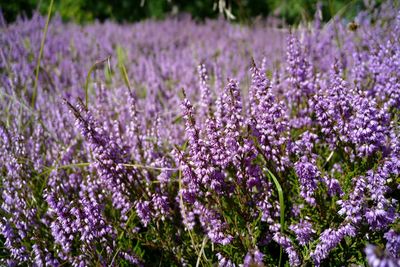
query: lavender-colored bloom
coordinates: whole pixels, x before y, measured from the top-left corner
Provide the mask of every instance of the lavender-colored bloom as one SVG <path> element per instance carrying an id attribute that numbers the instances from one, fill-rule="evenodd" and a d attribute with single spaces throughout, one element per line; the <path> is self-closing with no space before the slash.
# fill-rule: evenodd
<path id="1" fill-rule="evenodd" d="M 300 194 L 305 200 L 307 202 L 312 205 L 317 204 L 313 195 L 318 183 L 320 179 L 320 172 L 315 164 L 315 161 L 309 162 L 309 159 L 304 155 L 299 161 L 294 164 L 295 170 L 300 182 Z"/>
<path id="2" fill-rule="evenodd" d="M 398 233 L 391 229 L 392 230 L 390 230 L 384 234 L 384 238 L 387 240 L 386 247 L 386 251 L 391 254 L 391 256 L 396 258 L 400 258 L 400 233 Z"/>
<path id="3" fill-rule="evenodd" d="M 338 144 L 338 142 L 343 142 L 345 143 L 349 141 L 349 129 L 350 120 L 354 107 L 353 108 L 355 95 L 354 90 L 350 88 L 347 82 L 342 77 L 342 73 L 336 61 L 330 73 L 329 83 L 329 87 L 324 90 L 321 88 L 317 95 L 314 96 L 314 107 L 317 119 L 321 127 L 321 131 L 325 136 L 331 148 L 335 148 Z"/>
<path id="4" fill-rule="evenodd" d="M 350 127 L 349 137 L 352 142 L 357 145 L 356 151 L 358 157 L 369 156 L 377 151 L 386 151 L 386 138 L 388 129 L 387 126 L 388 117 L 384 110 L 379 110 L 375 101 L 367 98 L 358 96 L 354 99 L 356 112 L 352 119 Z"/>
<path id="5" fill-rule="evenodd" d="M 248 252 L 245 257 L 244 260 L 243 266 L 245 267 L 256 266 L 260 267 L 264 266 L 263 260 L 264 254 L 259 251 L 258 249 L 255 249 Z"/>
<path id="6" fill-rule="evenodd" d="M 366 248 L 367 260 L 373 265 L 398 264 L 399 244 L 398 240 L 400 152 L 398 109 L 400 105 L 400 13 L 393 1 L 387 1 L 378 8 L 367 2 L 368 10 L 360 12 L 350 30 L 338 17 L 324 26 L 320 14 L 310 26 L 276 31 L 283 26 L 275 19 L 255 21 L 251 27 L 234 25 L 222 19 L 197 23 L 184 16 L 174 16 L 161 21 L 148 20 L 129 25 L 110 22 L 88 24 L 83 26 L 62 22 L 60 17 L 53 18 L 50 23 L 36 83 L 35 74 L 45 18 L 35 13 L 30 20 L 21 16 L 15 23 L 5 25 L 0 16 L 0 184 L 0 233 L 2 241 L 0 265 L 8 266 L 31 265 L 39 266 L 144 265 L 164 264 L 195 265 L 201 249 L 208 261 L 218 261 L 220 266 L 263 264 L 263 260 L 276 262 L 277 246 L 270 243 L 273 239 L 286 251 L 291 265 L 323 265 L 337 255 L 329 255 L 336 251 L 360 264 L 365 261 L 360 253 L 350 250 L 342 254 L 344 238 L 353 246 L 359 248 L 360 236 L 385 244 L 385 253 Z M 278 223 L 281 209 L 276 183 L 267 174 L 267 169 L 274 173 L 283 190 L 287 227 Z M 86 96 L 82 86 L 87 80 L 88 71 L 96 61 L 88 83 L 88 106 L 76 100 Z M 310 245 L 310 255 L 300 255 L 300 249 Z M 148 257 L 162 250 L 162 257 Z M 144 253 L 145 263 L 135 252 Z M 180 88 L 186 90 L 182 102 Z M 67 106 L 59 103 L 66 98 Z M 32 104 L 34 89 L 37 94 Z"/>
<path id="7" fill-rule="evenodd" d="M 295 233 L 296 234 L 296 238 L 300 245 L 305 245 L 311 241 L 312 240 L 312 236 L 315 234 L 315 230 L 312 228 L 312 224 L 309 221 L 305 220 L 299 220 L 301 221 L 297 224 L 293 224 L 289 226 L 289 229 Z"/>
<path id="8" fill-rule="evenodd" d="M 377 247 L 373 245 L 368 244 L 365 249 L 365 252 L 369 266 L 374 267 L 395 267 L 400 266 L 400 261 L 399 259 L 391 258 L 393 257 L 387 255 Z"/>
<path id="9" fill-rule="evenodd" d="M 154 209 L 153 216 L 156 218 L 161 218 L 163 221 L 169 215 L 170 209 L 170 208 L 167 196 L 164 196 L 156 194 L 152 197 L 152 201 L 153 209 Z"/>
<path id="10" fill-rule="evenodd" d="M 221 267 L 235 267 L 236 265 L 229 259 L 223 256 L 222 254 L 218 253 L 216 255 L 218 259 L 218 266 Z"/>
<path id="11" fill-rule="evenodd" d="M 205 64 L 200 64 L 198 67 L 199 78 L 201 97 L 200 96 L 201 102 L 200 101 L 201 109 L 201 113 L 202 117 L 209 112 L 209 110 L 211 107 L 211 92 L 208 83 L 209 79 Z"/>
<path id="12" fill-rule="evenodd" d="M 287 60 L 288 64 L 287 71 L 291 76 L 290 76 L 289 80 L 291 84 L 291 89 L 286 96 L 291 100 L 293 104 L 299 105 L 302 98 L 312 95 L 315 89 L 314 88 L 312 73 L 312 68 L 311 64 L 307 61 L 303 54 L 301 50 L 301 45 L 299 39 L 292 35 L 288 37 L 287 46 Z"/>
<path id="13" fill-rule="evenodd" d="M 252 69 L 252 85 L 249 92 L 250 112 L 254 121 L 253 130 L 255 131 L 254 135 L 257 137 L 264 155 L 267 160 L 274 162 L 277 166 L 277 170 L 282 171 L 288 166 L 288 160 L 287 151 L 281 148 L 288 143 L 287 130 L 288 132 L 288 120 L 283 104 L 278 102 L 276 98 L 271 93 L 269 81 L 261 71 L 254 66 Z"/>
<path id="14" fill-rule="evenodd" d="M 394 171 L 396 174 L 396 168 L 392 161 L 387 161 L 380 167 L 374 172 L 370 170 L 367 174 L 367 179 L 368 183 L 367 188 L 369 189 L 371 198 L 374 202 L 372 207 L 367 208 L 365 215 L 368 223 L 372 229 L 385 229 L 389 224 L 393 223 L 397 216 L 395 211 L 398 204 L 389 200 L 386 196 L 386 193 L 390 191 L 386 184 L 388 179 Z"/>
<path id="15" fill-rule="evenodd" d="M 364 196 L 366 189 L 366 182 L 364 177 L 357 177 L 353 180 L 355 180 L 354 190 L 351 192 L 348 200 L 338 200 L 337 203 L 341 208 L 338 213 L 341 215 L 346 215 L 347 219 L 357 224 L 357 223 L 361 222 L 365 204 L 364 203 Z"/>
<path id="16" fill-rule="evenodd" d="M 300 128 L 309 125 L 311 122 L 309 115 L 311 111 L 308 106 L 308 98 L 314 94 L 316 85 L 315 86 L 315 81 L 312 64 L 307 60 L 299 40 L 294 34 L 287 36 L 287 54 L 286 58 L 287 62 L 287 72 L 289 75 L 287 82 L 288 90 L 286 90 L 285 95 L 288 107 L 293 111 L 297 111 L 295 115 L 291 117 L 290 123 L 293 128 Z"/>
<path id="17" fill-rule="evenodd" d="M 199 217 L 200 222 L 202 226 L 206 232 L 211 241 L 214 243 L 225 245 L 229 244 L 233 238 L 230 234 L 225 234 L 225 230 L 228 226 L 226 223 L 222 222 L 219 215 L 215 211 L 208 209 L 200 203 L 196 202 L 195 205 L 196 210 L 195 211 Z"/>
<path id="18" fill-rule="evenodd" d="M 321 266 L 323 260 L 327 258 L 331 250 L 337 246 L 346 236 L 356 236 L 356 228 L 350 224 L 345 224 L 336 229 L 328 229 L 323 232 L 322 233 L 319 238 L 319 242 L 314 251 L 310 255 L 314 261 L 316 266 Z"/>
<path id="19" fill-rule="evenodd" d="M 217 128 L 218 123 L 219 122 L 214 120 L 216 119 L 210 118 L 206 120 L 206 131 L 208 136 L 208 140 L 207 144 L 210 150 L 213 161 L 218 165 L 226 166 L 229 161 L 229 156 L 228 152 L 225 148 L 223 142 L 223 133 Z"/>
<path id="20" fill-rule="evenodd" d="M 151 216 L 150 203 L 149 201 L 138 201 L 135 206 L 136 208 L 137 213 L 141 221 L 145 227 L 148 225 L 151 220 Z"/>
<path id="21" fill-rule="evenodd" d="M 244 119 L 242 116 L 242 105 L 239 86 L 237 81 L 231 79 L 225 88 L 222 97 L 222 102 L 221 104 L 225 113 L 223 117 L 217 119 L 221 120 L 224 127 L 223 134 L 223 144 L 229 156 L 228 160 L 233 160 L 239 152 L 240 146 L 238 139 L 241 129 L 244 125 Z"/>
<path id="22" fill-rule="evenodd" d="M 135 266 L 143 266 L 142 262 L 139 259 L 136 255 L 133 255 L 126 252 L 120 252 L 120 255 L 131 264 Z"/>
<path id="23" fill-rule="evenodd" d="M 327 176 L 326 176 L 322 178 L 323 182 L 326 184 L 328 191 L 329 196 L 331 196 L 331 197 L 335 195 L 339 196 L 343 196 L 344 194 L 344 193 L 341 187 L 340 183 L 337 179 Z"/>
<path id="24" fill-rule="evenodd" d="M 101 127 L 98 126 L 92 115 L 85 107 L 82 102 L 78 103 L 77 107 L 72 106 L 68 101 L 67 103 L 76 118 L 76 123 L 83 136 L 85 136 L 90 144 L 97 161 L 95 165 L 99 172 L 100 176 L 107 187 L 110 191 L 115 208 L 120 209 L 122 213 L 122 218 L 127 219 L 126 214 L 130 209 L 132 205 L 128 198 L 129 194 L 127 190 L 127 186 L 124 182 L 127 171 L 120 163 L 123 163 L 123 156 L 126 152 L 119 147 L 115 140 L 109 138 Z"/>
<path id="25" fill-rule="evenodd" d="M 375 171 L 368 171 L 366 177 L 356 177 L 354 180 L 355 186 L 353 191 L 349 195 L 349 200 L 339 200 L 338 203 L 341 207 L 338 214 L 346 215 L 346 219 L 355 223 L 360 223 L 364 217 L 366 221 L 371 229 L 385 229 L 389 224 L 393 223 L 397 215 L 395 211 L 396 210 L 397 202 L 389 201 L 386 196 L 385 196 L 389 189 L 386 185 L 388 179 L 394 170 L 396 173 L 396 168 L 391 161 L 387 161 Z M 368 195 L 371 200 L 369 205 L 365 203 L 365 199 Z"/>
<path id="26" fill-rule="evenodd" d="M 301 263 L 300 258 L 291 240 L 287 237 L 283 235 L 279 232 L 276 232 L 273 237 L 273 240 L 283 247 L 284 251 L 285 250 L 289 257 L 289 261 L 291 266 L 299 266 Z"/>

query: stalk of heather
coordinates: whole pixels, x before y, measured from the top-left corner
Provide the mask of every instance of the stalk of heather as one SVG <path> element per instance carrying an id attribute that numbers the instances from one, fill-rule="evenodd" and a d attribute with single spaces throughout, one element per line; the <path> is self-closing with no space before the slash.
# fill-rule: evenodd
<path id="1" fill-rule="evenodd" d="M 317 15 L 315 22 L 290 31 L 274 29 L 270 23 L 259 21 L 250 27 L 231 24 L 221 19 L 199 24 L 184 16 L 156 22 L 150 20 L 130 25 L 119 25 L 109 22 L 84 26 L 62 23 L 58 17 L 51 21 L 40 66 L 36 102 L 31 106 L 36 65 L 45 19 L 35 14 L 31 20 L 21 19 L 0 29 L 0 107 L 0 177 L 0 264 L 10 266 L 28 265 L 37 266 L 213 266 L 348 266 L 400 266 L 400 123 L 400 14 L 395 3 L 388 1 L 378 10 L 360 13 L 355 20 L 358 26 L 349 28 L 338 18 L 324 25 Z M 84 100 L 86 79 L 90 79 L 88 85 L 88 99 Z M 111 61 L 102 61 L 110 55 Z"/>

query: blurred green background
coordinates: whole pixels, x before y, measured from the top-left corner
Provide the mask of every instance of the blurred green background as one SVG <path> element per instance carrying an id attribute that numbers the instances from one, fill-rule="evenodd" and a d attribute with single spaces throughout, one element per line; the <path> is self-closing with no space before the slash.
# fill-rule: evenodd
<path id="1" fill-rule="evenodd" d="M 235 21 L 242 22 L 249 22 L 258 17 L 265 17 L 272 14 L 283 19 L 290 24 L 295 24 L 301 21 L 313 19 L 318 1 L 322 6 L 323 19 L 326 21 L 339 11 L 342 16 L 350 19 L 361 10 L 366 8 L 363 0 L 325 0 L 321 1 L 315 0 L 113 0 L 54 0 L 54 4 L 53 13 L 58 12 L 64 21 L 74 21 L 80 23 L 87 23 L 96 20 L 102 21 L 109 19 L 120 22 L 131 22 L 149 18 L 161 19 L 170 14 L 183 12 L 191 14 L 193 18 L 201 20 L 208 18 L 214 18 L 219 16 L 219 6 L 224 5 L 235 17 Z M 43 15 L 47 10 L 51 0 L 0 0 L 0 5 L 3 15 L 8 22 L 14 21 L 18 15 L 22 15 L 30 17 L 37 8 Z M 374 6 L 377 7 L 384 0 L 376 0 Z"/>

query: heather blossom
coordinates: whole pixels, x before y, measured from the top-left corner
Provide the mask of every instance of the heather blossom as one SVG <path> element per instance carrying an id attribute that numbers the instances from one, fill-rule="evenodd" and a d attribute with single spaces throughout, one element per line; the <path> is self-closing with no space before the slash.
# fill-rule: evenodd
<path id="1" fill-rule="evenodd" d="M 338 16 L 325 25 L 323 16 L 324 3 L 319 4 L 315 22 L 277 30 L 275 21 L 256 21 L 250 26 L 232 24 L 222 18 L 198 23 L 186 16 L 174 16 L 161 21 L 150 20 L 122 25 L 110 21 L 79 26 L 73 23 L 63 23 L 59 16 L 50 21 L 40 65 L 37 61 L 45 19 L 36 13 L 31 19 L 22 18 L 0 28 L 0 208 L 0 265 L 67 266 L 146 266 L 150 265 L 183 266 L 336 266 L 348 265 L 399 266 L 400 240 L 399 224 L 400 216 L 400 130 L 399 126 L 400 88 L 400 13 L 393 1 L 387 1 L 379 7 L 360 12 L 349 26 Z"/>

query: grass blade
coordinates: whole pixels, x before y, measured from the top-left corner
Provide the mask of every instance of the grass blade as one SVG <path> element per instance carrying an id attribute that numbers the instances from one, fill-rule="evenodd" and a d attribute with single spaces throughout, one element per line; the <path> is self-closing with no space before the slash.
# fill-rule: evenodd
<path id="1" fill-rule="evenodd" d="M 109 62 L 110 58 L 110 56 L 109 56 L 104 59 L 96 62 L 91 66 L 87 75 L 84 88 L 85 92 L 85 105 L 87 109 L 88 107 L 89 97 L 88 92 L 90 77 L 90 76 L 95 69 L 100 65 L 101 65 L 106 62 Z"/>
<path id="2" fill-rule="evenodd" d="M 281 232 L 283 232 L 284 228 L 284 222 L 285 224 L 284 216 L 284 212 L 285 208 L 283 192 L 282 188 L 278 180 L 272 172 L 267 168 L 268 169 L 266 169 L 269 175 L 272 179 L 277 189 L 280 206 L 280 216 Z M 280 251 L 279 262 L 278 266 L 282 266 L 281 265 L 283 250 L 281 246 L 280 245 Z"/>
<path id="3" fill-rule="evenodd" d="M 48 30 L 48 26 L 49 24 L 54 1 L 52 0 L 51 0 L 49 6 L 47 18 L 44 30 L 42 39 L 37 63 L 36 68 L 34 85 L 33 90 L 32 98 L 31 103 L 31 107 L 34 108 L 36 101 L 37 93 L 38 79 L 40 66 L 42 54 L 43 54 L 44 45 Z"/>

